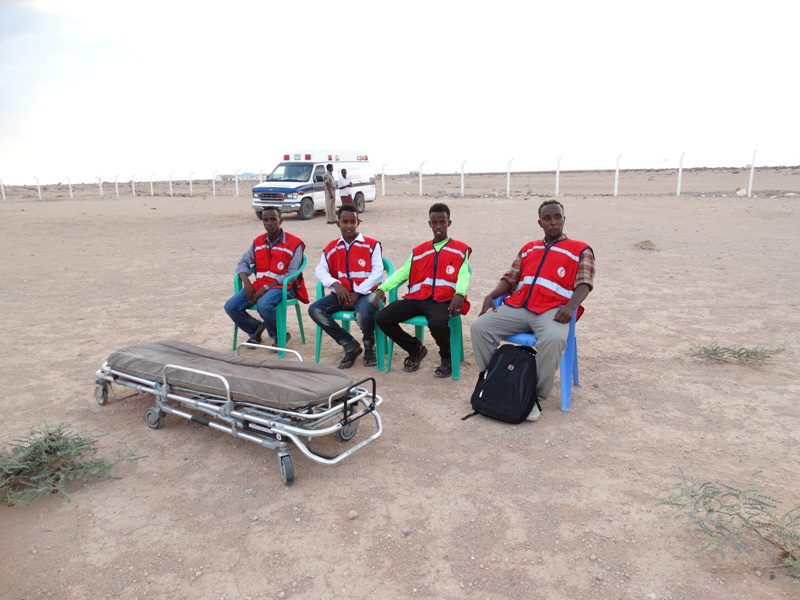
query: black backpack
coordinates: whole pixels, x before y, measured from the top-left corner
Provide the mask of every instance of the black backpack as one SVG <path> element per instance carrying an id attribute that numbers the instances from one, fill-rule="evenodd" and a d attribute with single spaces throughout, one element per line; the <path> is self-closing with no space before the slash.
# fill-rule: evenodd
<path id="1" fill-rule="evenodd" d="M 535 405 L 539 406 L 536 394 L 537 377 L 535 356 L 536 349 L 528 346 L 502 345 L 495 352 L 486 370 L 481 373 L 471 398 L 471 405 L 475 412 L 462 418 L 463 420 L 478 414 L 500 421 L 517 424 L 525 420 Z"/>

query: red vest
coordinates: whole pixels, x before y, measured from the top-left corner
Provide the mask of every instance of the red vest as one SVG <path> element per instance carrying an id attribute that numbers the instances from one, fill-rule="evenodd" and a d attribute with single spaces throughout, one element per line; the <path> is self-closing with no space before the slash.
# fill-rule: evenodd
<path id="1" fill-rule="evenodd" d="M 285 242 L 279 242 L 270 249 L 267 232 L 254 239 L 255 261 L 255 280 L 252 287 L 257 291 L 263 287 L 275 285 L 277 276 L 286 274 L 292 258 L 298 247 L 305 248 L 304 243 L 296 236 L 283 232 Z M 308 304 L 309 300 L 302 273 L 292 282 L 296 296 L 301 301 Z"/>
<path id="2" fill-rule="evenodd" d="M 375 239 L 364 237 L 362 241 L 355 240 L 348 249 L 342 238 L 330 242 L 323 251 L 331 276 L 337 279 L 345 288 L 349 292 L 354 291 L 355 286 L 360 285 L 370 276 L 372 268 L 372 255 L 379 242 Z M 374 290 L 380 282 L 377 282 L 370 291 Z"/>
<path id="3" fill-rule="evenodd" d="M 567 238 L 556 242 L 547 249 L 543 240 L 529 242 L 521 250 L 520 278 L 516 290 L 505 299 L 504 303 L 513 307 L 523 307 L 537 315 L 567 303 L 572 296 L 581 251 L 591 248 L 584 242 Z M 578 318 L 583 313 L 582 305 L 578 310 Z"/>
<path id="4" fill-rule="evenodd" d="M 412 263 L 408 283 L 409 291 L 403 298 L 417 300 L 432 299 L 437 302 L 450 302 L 454 296 L 459 271 L 467 256 L 467 252 L 471 253 L 471 248 L 464 243 L 451 238 L 437 253 L 431 240 L 416 247 L 412 252 Z M 465 299 L 461 314 L 466 314 L 469 309 L 469 302 Z"/>

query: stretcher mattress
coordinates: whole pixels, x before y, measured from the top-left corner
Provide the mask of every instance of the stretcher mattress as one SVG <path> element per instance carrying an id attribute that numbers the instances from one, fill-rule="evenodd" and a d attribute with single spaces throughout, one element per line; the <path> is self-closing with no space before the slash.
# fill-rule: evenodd
<path id="1" fill-rule="evenodd" d="M 155 382 L 161 382 L 163 366 L 170 364 L 205 371 L 222 376 L 229 382 L 233 402 L 247 402 L 283 410 L 294 410 L 322 403 L 333 393 L 348 387 L 354 382 L 346 373 L 332 367 L 289 360 L 259 359 L 227 353 L 218 352 L 177 341 L 162 341 L 153 343 L 130 346 L 119 350 L 109 356 L 107 363 L 111 369 L 128 375 Z M 225 396 L 225 387 L 218 378 L 172 369 L 167 371 L 167 382 L 173 387 L 180 387 L 200 394 Z"/>

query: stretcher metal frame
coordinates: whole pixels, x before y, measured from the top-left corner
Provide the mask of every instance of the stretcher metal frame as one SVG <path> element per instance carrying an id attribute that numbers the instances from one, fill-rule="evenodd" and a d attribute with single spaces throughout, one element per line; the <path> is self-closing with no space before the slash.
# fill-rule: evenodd
<path id="1" fill-rule="evenodd" d="M 156 405 L 145 410 L 144 420 L 151 429 L 161 429 L 165 413 L 175 415 L 277 451 L 280 471 L 284 484 L 291 485 L 294 480 L 294 464 L 289 448 L 292 443 L 306 456 L 316 462 L 329 465 L 336 464 L 378 438 L 382 433 L 382 422 L 377 410 L 383 400 L 376 392 L 376 383 L 374 377 L 367 377 L 333 393 L 317 404 L 294 410 L 280 409 L 254 403 L 233 401 L 229 381 L 222 375 L 174 364 L 165 364 L 161 371 L 161 381 L 151 381 L 113 369 L 105 362 L 96 373 L 95 399 L 101 406 L 106 404 L 110 395 L 113 400 L 120 401 L 142 393 L 155 396 Z M 316 452 L 309 447 L 313 439 L 335 434 L 342 442 L 348 442 L 355 436 L 360 419 L 372 414 L 377 429 L 373 434 L 338 454 L 328 455 Z M 167 374 L 172 371 L 184 371 L 214 377 L 221 381 L 226 391 L 226 395 L 205 394 L 185 388 L 170 385 Z M 252 343 L 241 343 L 237 349 L 237 355 L 243 346 L 292 353 L 302 363 L 301 354 L 293 350 Z M 112 386 L 114 382 L 136 392 L 117 399 Z M 189 413 L 183 407 L 209 416 Z"/>

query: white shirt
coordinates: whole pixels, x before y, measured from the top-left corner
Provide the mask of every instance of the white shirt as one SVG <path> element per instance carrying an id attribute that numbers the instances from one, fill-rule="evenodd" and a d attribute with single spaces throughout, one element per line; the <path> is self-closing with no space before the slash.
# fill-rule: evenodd
<path id="1" fill-rule="evenodd" d="M 371 262 L 371 271 L 369 277 L 362 282 L 361 284 L 354 286 L 354 292 L 364 295 L 370 294 L 373 289 L 382 282 L 383 274 L 383 268 L 381 246 L 379 242 L 372 253 Z M 330 272 L 326 257 L 323 250 L 319 263 L 315 269 L 315 277 L 331 292 L 335 291 L 332 285 L 339 280 L 332 276 Z M 363 235 L 359 232 L 354 241 L 365 242 Z M 351 244 L 347 244 L 343 237 L 339 240 L 348 250 Z"/>
<path id="2" fill-rule="evenodd" d="M 348 196 L 346 195 L 352 195 L 352 187 L 345 189 L 341 189 L 348 185 L 351 185 L 352 183 L 351 179 L 345 177 L 341 177 L 338 181 L 337 184 L 340 191 L 340 195 Z"/>

